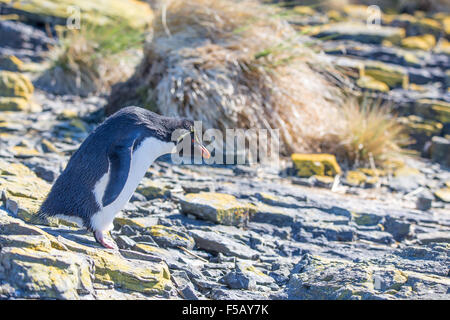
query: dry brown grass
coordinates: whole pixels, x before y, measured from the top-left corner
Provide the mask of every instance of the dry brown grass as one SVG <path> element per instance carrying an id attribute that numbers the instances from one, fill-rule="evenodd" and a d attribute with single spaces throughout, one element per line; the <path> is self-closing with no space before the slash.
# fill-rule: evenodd
<path id="1" fill-rule="evenodd" d="M 281 150 L 285 155 L 294 152 L 324 152 L 314 141 L 332 132 L 337 134 L 340 127 L 339 106 L 342 100 L 341 91 L 327 80 L 323 74 L 336 72 L 328 65 L 301 44 L 302 40 L 290 26 L 279 18 L 275 8 L 262 5 L 255 1 L 205 0 L 172 0 L 167 6 L 164 20 L 164 11 L 160 12 L 154 20 L 154 39 L 147 44 L 145 58 L 133 80 L 112 95 L 107 111 L 111 113 L 131 102 L 149 106 L 157 106 L 157 110 L 163 114 L 173 116 L 183 116 L 202 121 L 205 128 L 280 128 Z M 139 93 L 128 100 L 122 98 L 132 90 Z"/>
<path id="2" fill-rule="evenodd" d="M 335 153 L 343 159 L 347 161 L 350 166 L 366 166 L 373 160 L 377 165 L 382 165 L 384 161 L 398 156 L 402 154 L 401 146 L 407 145 L 408 140 L 404 132 L 404 128 L 390 111 L 389 106 L 365 99 L 360 104 L 355 100 L 351 100 L 342 107 L 341 111 L 346 123 L 342 130 L 336 138 L 339 142 L 336 145 Z"/>

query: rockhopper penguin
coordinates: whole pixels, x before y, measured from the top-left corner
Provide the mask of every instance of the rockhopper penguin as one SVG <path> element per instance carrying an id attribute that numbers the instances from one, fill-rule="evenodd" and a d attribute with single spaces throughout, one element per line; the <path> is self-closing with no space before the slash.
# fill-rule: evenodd
<path id="1" fill-rule="evenodd" d="M 92 231 L 97 242 L 107 248 L 115 248 L 114 244 L 105 240 L 104 232 L 112 229 L 114 218 L 129 200 L 148 169 L 155 159 L 162 155 L 174 152 L 177 140 L 172 141 L 174 132 L 178 129 L 184 129 L 185 135 L 190 133 L 192 146 L 201 150 L 203 157 L 209 158 L 209 152 L 199 141 L 194 131 L 193 120 L 165 117 L 139 107 L 127 107 L 120 110 L 108 118 L 91 133 L 72 156 L 63 172 L 56 181 L 38 213 L 39 217 L 60 217 L 72 220 Z"/>

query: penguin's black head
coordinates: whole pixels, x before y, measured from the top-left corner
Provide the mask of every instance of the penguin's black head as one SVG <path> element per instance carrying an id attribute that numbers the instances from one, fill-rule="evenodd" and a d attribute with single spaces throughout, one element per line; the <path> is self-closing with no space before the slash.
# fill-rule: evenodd
<path id="1" fill-rule="evenodd" d="M 133 129 L 143 133 L 143 136 L 151 136 L 157 139 L 173 146 L 178 144 L 181 140 L 186 141 L 190 141 L 191 147 L 199 149 L 205 158 L 209 158 L 210 155 L 208 151 L 202 144 L 198 134 L 194 128 L 194 121 L 187 119 L 162 116 L 148 110 L 139 107 L 131 106 L 123 108 L 111 116 L 105 121 L 105 125 L 109 128 L 106 134 L 111 137 L 114 132 L 122 132 Z M 185 139 L 189 134 L 190 140 Z"/>
<path id="2" fill-rule="evenodd" d="M 182 119 L 181 122 L 181 128 L 186 130 L 190 132 L 193 131 L 194 125 L 194 121 L 187 119 Z"/>
<path id="3" fill-rule="evenodd" d="M 180 143 L 189 136 L 190 140 L 191 147 L 199 150 L 204 158 L 208 159 L 210 156 L 209 152 L 202 144 L 198 134 L 195 129 L 194 122 L 188 119 L 180 119 L 178 127 L 174 131 L 172 137 L 172 141 L 176 141 L 176 144 Z"/>

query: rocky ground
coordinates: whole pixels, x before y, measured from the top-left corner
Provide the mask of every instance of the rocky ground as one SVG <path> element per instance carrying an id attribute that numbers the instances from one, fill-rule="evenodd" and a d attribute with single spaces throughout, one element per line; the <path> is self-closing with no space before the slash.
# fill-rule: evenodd
<path id="1" fill-rule="evenodd" d="M 0 20 L 0 191 L 0 298 L 127 299 L 173 298 L 178 299 L 450 299 L 449 251 L 450 245 L 450 172 L 446 166 L 425 158 L 409 158 L 393 164 L 390 170 L 364 169 L 345 172 L 333 178 L 316 175 L 306 178 L 295 176 L 290 159 L 283 159 L 280 170 L 265 167 L 184 165 L 176 166 L 160 159 L 151 167 L 129 203 L 115 222 L 111 235 L 120 250 L 107 250 L 98 246 L 91 234 L 62 220 L 52 220 L 45 224 L 36 224 L 33 215 L 70 156 L 89 133 L 103 118 L 104 97 L 55 96 L 33 86 L 33 71 L 42 59 L 41 51 L 51 40 L 41 30 L 19 22 Z M 427 135 L 422 146 L 435 135 L 445 142 L 448 137 L 443 130 L 449 118 L 436 118 L 441 109 L 448 113 L 448 91 L 438 76 L 429 81 L 438 89 L 418 92 L 416 101 L 410 88 L 389 88 L 385 95 L 408 97 L 416 108 L 419 100 L 426 97 L 440 102 L 423 107 L 429 118 L 414 114 L 420 124 L 431 122 L 441 130 Z M 346 43 L 346 55 L 356 56 L 399 64 L 393 48 L 377 45 L 365 35 L 350 41 L 361 40 L 354 52 L 350 43 Z M 437 68 L 436 74 L 448 68 L 448 53 L 431 52 L 428 68 L 404 66 L 402 70 L 426 72 Z M 348 39 L 346 30 L 333 28 L 343 39 L 330 41 L 330 48 Z M 10 36 L 14 31 L 16 42 L 1 43 L 4 34 Z M 314 25 L 321 15 L 310 14 L 309 23 Z M 342 52 L 330 49 L 330 58 L 342 56 Z M 445 161 L 445 157 L 436 155 L 436 160 Z M 415 55 L 422 51 L 407 51 Z"/>

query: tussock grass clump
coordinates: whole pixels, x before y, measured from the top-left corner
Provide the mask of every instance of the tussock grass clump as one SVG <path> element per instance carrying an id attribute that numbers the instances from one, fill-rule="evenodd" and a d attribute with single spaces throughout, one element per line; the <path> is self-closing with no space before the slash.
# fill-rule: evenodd
<path id="1" fill-rule="evenodd" d="M 287 155 L 293 152 L 324 152 L 315 141 L 331 132 L 337 134 L 344 120 L 340 117 L 339 106 L 342 100 L 341 90 L 329 81 L 337 72 L 302 44 L 303 39 L 285 22 L 280 19 L 275 8 L 253 1 L 211 0 L 171 0 L 154 19 L 154 35 L 152 41 L 146 44 L 144 59 L 131 80 L 114 88 L 106 110 L 110 114 L 125 106 L 132 104 L 144 106 L 170 116 L 183 116 L 202 121 L 205 128 L 253 128 L 280 129 L 281 151 Z"/>
<path id="2" fill-rule="evenodd" d="M 130 76 L 133 71 L 133 63 L 137 64 L 135 49 L 143 46 L 144 38 L 144 32 L 122 24 L 104 26 L 83 25 L 80 30 L 58 29 L 59 44 L 51 49 L 48 54 L 50 66 L 37 80 L 37 85 L 52 93 L 59 94 L 73 94 L 83 96 L 93 93 L 107 92 L 111 85 Z"/>
<path id="3" fill-rule="evenodd" d="M 367 166 L 372 161 L 378 165 L 382 166 L 384 161 L 398 156 L 403 153 L 401 147 L 408 144 L 408 139 L 404 131 L 404 128 L 394 115 L 391 114 L 388 106 L 366 99 L 359 103 L 354 99 L 343 105 L 341 111 L 345 121 L 345 125 L 342 130 L 336 138 L 339 142 L 336 146 L 335 153 L 346 161 L 350 166 Z"/>

